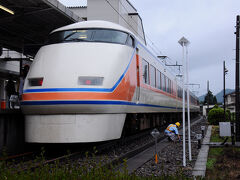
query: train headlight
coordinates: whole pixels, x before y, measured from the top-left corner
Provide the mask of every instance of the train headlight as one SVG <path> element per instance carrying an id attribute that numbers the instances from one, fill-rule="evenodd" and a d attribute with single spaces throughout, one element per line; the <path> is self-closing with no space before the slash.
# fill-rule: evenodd
<path id="1" fill-rule="evenodd" d="M 43 82 L 43 78 L 32 78 L 28 79 L 29 81 L 29 85 L 32 86 L 42 86 Z"/>
<path id="2" fill-rule="evenodd" d="M 78 84 L 81 85 L 91 85 L 100 86 L 104 83 L 103 82 L 104 77 L 100 77 L 84 76 L 80 76 L 78 80 Z"/>

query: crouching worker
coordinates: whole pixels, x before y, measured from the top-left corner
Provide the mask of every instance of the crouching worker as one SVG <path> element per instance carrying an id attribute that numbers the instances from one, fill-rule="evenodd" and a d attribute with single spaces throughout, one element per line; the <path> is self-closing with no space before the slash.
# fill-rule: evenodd
<path id="1" fill-rule="evenodd" d="M 174 123 L 176 124 L 171 124 L 166 128 L 165 132 L 165 136 L 167 136 L 169 141 L 173 141 L 174 142 L 178 140 L 180 141 L 181 140 L 179 135 L 177 127 L 181 126 L 180 125 L 180 123 L 178 122 Z"/>

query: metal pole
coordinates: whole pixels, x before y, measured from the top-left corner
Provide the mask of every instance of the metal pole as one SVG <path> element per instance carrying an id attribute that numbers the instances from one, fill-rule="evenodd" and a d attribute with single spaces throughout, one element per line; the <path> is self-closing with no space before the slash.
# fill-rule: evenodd
<path id="1" fill-rule="evenodd" d="M 4 78 L 3 83 L 3 95 L 1 101 L 1 109 L 6 109 L 7 105 L 7 99 L 5 87 L 6 87 L 6 81 Z"/>
<path id="2" fill-rule="evenodd" d="M 183 95 L 182 99 L 183 97 L 182 107 L 183 115 L 182 113 L 183 119 L 183 166 L 186 166 L 186 157 L 185 152 L 186 154 L 185 149 L 185 75 L 184 77 L 185 72 L 184 57 L 184 41 L 183 44 L 183 57 L 182 62 L 183 60 L 182 64 L 183 66 L 182 81 L 183 94 L 182 97 Z"/>
<path id="3" fill-rule="evenodd" d="M 155 137 L 155 163 L 157 164 L 158 163 L 157 154 L 157 137 Z"/>
<path id="4" fill-rule="evenodd" d="M 223 63 L 223 86 L 224 94 L 223 92 L 224 106 L 224 122 L 226 122 L 226 117 L 225 119 L 226 113 L 225 100 L 225 60 Z"/>
<path id="5" fill-rule="evenodd" d="M 239 31 L 240 21 L 240 17 L 238 14 L 236 22 L 236 82 L 235 86 L 236 100 L 235 104 L 236 114 L 236 120 L 235 118 L 236 124 L 236 141 L 239 142 L 240 140 L 240 126 L 239 109 Z"/>
<path id="6" fill-rule="evenodd" d="M 186 46 L 186 76 L 187 92 L 187 106 L 188 122 L 188 142 L 189 154 L 189 158 L 190 162 L 192 160 L 191 147 L 191 137 L 190 122 L 190 106 L 189 108 L 190 104 L 189 91 L 189 84 L 188 86 L 189 80 L 189 71 L 188 56 L 188 49 Z"/>
<path id="7" fill-rule="evenodd" d="M 209 102 L 209 79 L 207 82 L 207 108 L 206 115 L 208 116 Z"/>

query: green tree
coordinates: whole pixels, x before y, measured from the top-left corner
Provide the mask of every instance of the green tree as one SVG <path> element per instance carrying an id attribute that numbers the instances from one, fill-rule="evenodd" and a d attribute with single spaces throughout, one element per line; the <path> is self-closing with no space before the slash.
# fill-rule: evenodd
<path id="1" fill-rule="evenodd" d="M 217 100 L 216 96 L 214 96 L 213 99 L 213 103 L 214 105 L 218 103 Z"/>
<path id="2" fill-rule="evenodd" d="M 224 112 L 223 108 L 221 108 L 216 105 L 215 104 L 214 108 L 209 111 L 208 116 L 208 120 L 211 125 L 217 125 L 220 123 L 218 122 L 231 121 L 230 116 L 230 111 L 228 110 L 226 110 L 225 119 L 224 121 Z"/>
<path id="3" fill-rule="evenodd" d="M 211 91 L 209 90 L 204 99 L 204 104 L 207 104 L 209 102 L 210 105 L 214 103 L 213 102 L 214 97 Z"/>

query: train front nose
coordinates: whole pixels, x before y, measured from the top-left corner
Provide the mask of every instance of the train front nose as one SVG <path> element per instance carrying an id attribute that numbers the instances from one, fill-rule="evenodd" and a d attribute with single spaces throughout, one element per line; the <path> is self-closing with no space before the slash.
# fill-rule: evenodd
<path id="1" fill-rule="evenodd" d="M 42 48 L 36 57 L 26 80 L 22 105 L 23 112 L 26 114 L 25 131 L 26 142 L 45 143 L 64 143 L 87 142 L 94 142 L 103 141 L 120 138 L 126 115 L 121 109 L 105 103 L 107 97 L 112 97 L 112 93 L 109 90 L 116 84 L 126 68 L 129 62 L 129 55 L 124 53 L 122 46 L 112 44 L 108 45 L 94 44 L 69 44 L 66 43 L 47 46 Z M 33 79 L 42 80 L 41 84 L 31 85 Z"/>
<path id="2" fill-rule="evenodd" d="M 130 62 L 133 52 L 131 48 L 122 45 L 105 43 L 63 43 L 59 44 L 49 45 L 41 48 L 37 55 L 26 79 L 24 87 L 23 102 L 22 104 L 24 113 L 29 114 L 34 114 L 38 113 L 43 114 L 70 113 L 84 113 L 102 112 L 102 109 L 86 103 L 93 103 L 85 101 L 112 100 L 122 100 L 129 99 L 128 90 L 122 88 L 119 92 L 113 91 L 119 83 Z"/>
<path id="3" fill-rule="evenodd" d="M 116 70 L 119 72 L 124 71 L 124 62 L 118 60 L 120 56 L 123 60 L 125 55 L 121 56 L 123 50 L 120 45 L 110 44 L 104 44 L 104 46 L 100 43 L 64 43 L 62 44 L 49 45 L 42 48 L 37 55 L 32 66 L 27 78 L 24 89 L 63 88 L 68 88 L 99 87 L 103 87 L 107 88 L 112 86 L 112 85 L 117 79 L 119 75 Z M 42 79 L 42 85 L 38 87 L 31 84 L 31 79 Z M 115 74 L 111 73 L 115 71 Z"/>

